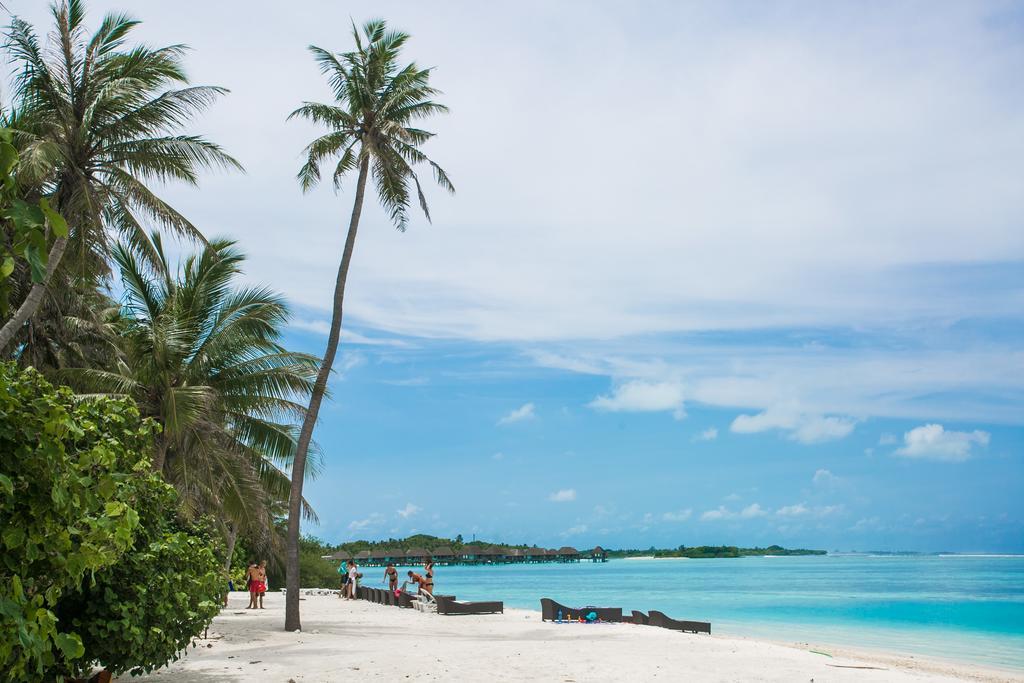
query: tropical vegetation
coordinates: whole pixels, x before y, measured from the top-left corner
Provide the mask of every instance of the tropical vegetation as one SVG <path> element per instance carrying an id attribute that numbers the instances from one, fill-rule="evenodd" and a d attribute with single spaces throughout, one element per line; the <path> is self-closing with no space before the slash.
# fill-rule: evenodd
<path id="1" fill-rule="evenodd" d="M 0 454 L 0 671 L 13 680 L 82 676 L 96 664 L 115 674 L 153 670 L 176 658 L 216 613 L 229 576 L 255 552 L 279 568 L 292 483 L 287 472 L 295 456 L 299 430 L 320 364 L 318 358 L 286 349 L 280 338 L 289 314 L 283 298 L 267 287 L 240 285 L 245 258 L 232 240 L 211 239 L 154 189 L 174 183 L 195 185 L 207 169 L 241 170 L 239 163 L 217 144 L 189 130 L 194 118 L 228 91 L 219 87 L 190 84 L 184 69 L 185 45 L 154 47 L 130 42 L 139 21 L 122 13 L 107 14 L 90 33 L 82 0 L 61 0 L 52 5 L 52 27 L 43 33 L 16 16 L 6 30 L 4 48 L 15 69 L 10 99 L 0 109 Z M 316 447 L 310 439 L 303 453 L 302 477 L 315 476 L 319 468 Z M 307 519 L 316 515 L 299 494 L 295 505 Z M 173 258 L 164 244 L 170 235 L 180 241 Z"/>
<path id="2" fill-rule="evenodd" d="M 416 201 L 428 220 L 431 214 L 415 167 L 428 165 L 437 184 L 453 194 L 454 187 L 445 171 L 420 149 L 434 134 L 415 126 L 417 122 L 448 110 L 431 98 L 440 93 L 430 85 L 431 69 L 420 69 L 415 63 L 399 64 L 400 54 L 410 35 L 388 29 L 383 20 L 367 21 L 361 32 L 353 25 L 354 50 L 337 54 L 313 45 L 309 48 L 322 73 L 326 76 L 334 97 L 332 104 L 306 102 L 291 115 L 326 127 L 328 131 L 311 142 L 305 149 L 306 159 L 297 176 L 304 192 L 320 183 L 323 164 L 330 162 L 330 178 L 337 191 L 345 177 L 356 172 L 355 192 L 345 243 L 336 279 L 328 341 L 299 436 L 292 469 L 286 556 L 287 579 L 286 630 L 300 629 L 299 598 L 300 574 L 299 555 L 301 498 L 307 454 L 340 340 L 345 290 L 368 181 L 372 176 L 374 193 L 398 230 L 406 230 L 415 186 Z"/>

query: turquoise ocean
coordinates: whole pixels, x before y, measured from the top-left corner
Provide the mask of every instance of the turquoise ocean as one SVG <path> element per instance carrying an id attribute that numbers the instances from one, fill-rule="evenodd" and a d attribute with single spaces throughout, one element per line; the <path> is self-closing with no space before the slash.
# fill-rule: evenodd
<path id="1" fill-rule="evenodd" d="M 1024 556 L 890 556 L 834 555 L 811 557 L 759 557 L 728 559 L 611 560 L 606 563 L 592 563 L 437 567 L 436 592 L 469 600 L 503 599 L 507 607 L 540 610 L 539 599 L 547 596 L 569 606 L 599 605 L 644 610 L 657 609 L 677 618 L 712 622 L 714 633 L 750 636 L 790 642 L 843 645 L 949 659 L 1024 670 Z M 376 585 L 377 568 L 365 568 L 364 584 Z"/>

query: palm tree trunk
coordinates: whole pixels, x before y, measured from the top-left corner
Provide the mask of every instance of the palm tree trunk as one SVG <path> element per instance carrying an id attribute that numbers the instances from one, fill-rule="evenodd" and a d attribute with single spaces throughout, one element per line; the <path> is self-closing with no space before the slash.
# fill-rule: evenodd
<path id="1" fill-rule="evenodd" d="M 156 473 L 162 473 L 165 462 L 169 444 L 164 434 L 160 434 L 157 439 L 154 449 L 154 455 L 151 467 L 152 471 Z"/>
<path id="2" fill-rule="evenodd" d="M 47 268 L 43 282 L 33 284 L 28 294 L 12 318 L 5 323 L 0 331 L 0 353 L 6 348 L 13 338 L 26 322 L 35 315 L 42 303 L 47 284 L 51 279 L 62 257 L 67 245 L 67 237 L 61 237 L 56 239 L 48 256 Z"/>
<path id="3" fill-rule="evenodd" d="M 361 160 L 356 193 L 342 259 L 338 271 L 334 295 L 332 319 L 326 350 L 311 394 L 309 406 L 304 419 L 292 465 L 289 505 L 289 519 L 286 541 L 286 604 L 285 629 L 289 631 L 300 629 L 299 596 L 300 579 L 299 572 L 299 546 L 303 480 L 307 454 L 313 431 L 339 344 L 342 320 L 345 288 L 362 208 L 368 172 L 369 157 L 365 154 Z"/>
<path id="4" fill-rule="evenodd" d="M 228 526 L 227 543 L 227 554 L 225 562 L 225 575 L 229 577 L 233 554 L 237 539 L 237 528 L 235 523 L 231 522 Z"/>

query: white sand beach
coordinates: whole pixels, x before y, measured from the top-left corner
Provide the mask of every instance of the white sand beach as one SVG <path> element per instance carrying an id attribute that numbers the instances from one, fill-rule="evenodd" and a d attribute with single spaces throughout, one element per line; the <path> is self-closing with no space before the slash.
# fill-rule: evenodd
<path id="1" fill-rule="evenodd" d="M 810 645 L 792 645 L 725 636 L 694 635 L 630 624 L 554 624 L 542 622 L 538 611 L 508 610 L 504 615 L 442 616 L 359 601 L 343 601 L 331 596 L 306 596 L 302 602 L 303 632 L 283 632 L 283 595 L 268 593 L 265 611 L 244 610 L 249 596 L 235 592 L 227 608 L 215 619 L 207 638 L 181 660 L 156 673 L 133 680 L 190 683 L 245 681 L 311 682 L 368 680 L 535 681 L 829 681 L 888 682 L 915 681 L 1024 681 L 1024 675 L 963 664 Z"/>

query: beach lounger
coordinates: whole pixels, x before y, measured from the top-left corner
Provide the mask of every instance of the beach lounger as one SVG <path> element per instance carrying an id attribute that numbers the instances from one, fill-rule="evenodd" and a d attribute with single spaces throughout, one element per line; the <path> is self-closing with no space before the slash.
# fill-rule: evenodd
<path id="1" fill-rule="evenodd" d="M 650 610 L 649 615 L 649 625 L 675 630 L 697 633 L 711 633 L 711 624 L 707 622 L 688 621 L 672 619 L 661 612 L 654 610 Z"/>
<path id="2" fill-rule="evenodd" d="M 436 596 L 436 607 L 438 614 L 446 615 L 465 614 L 480 614 L 503 613 L 503 601 L 469 602 L 461 602 L 447 596 Z"/>
<path id="3" fill-rule="evenodd" d="M 542 611 L 542 621 L 557 621 L 559 612 L 563 621 L 577 621 L 581 615 L 586 615 L 592 612 L 597 613 L 597 620 L 608 622 L 623 622 L 622 608 L 598 607 L 589 606 L 578 608 L 571 608 L 544 597 L 541 601 Z"/>

